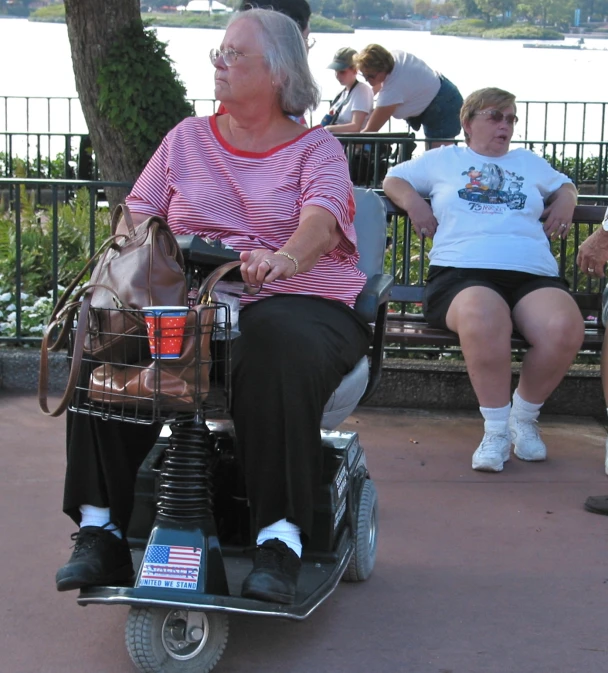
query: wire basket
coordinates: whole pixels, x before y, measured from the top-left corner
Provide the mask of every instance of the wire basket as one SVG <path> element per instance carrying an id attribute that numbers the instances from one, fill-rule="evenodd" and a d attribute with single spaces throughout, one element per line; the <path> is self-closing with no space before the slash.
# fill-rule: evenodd
<path id="1" fill-rule="evenodd" d="M 162 353 L 161 340 L 167 338 L 160 329 L 147 331 L 143 312 L 123 309 L 92 309 L 89 313 L 84 353 L 77 386 L 69 408 L 73 411 L 99 417 L 149 425 L 179 415 L 181 420 L 202 419 L 210 413 L 222 415 L 228 411 L 230 403 L 230 353 L 232 332 L 229 307 L 224 303 L 211 302 L 188 309 L 183 330 L 183 339 L 174 355 L 162 358 L 151 356 L 151 350 Z M 77 315 L 70 337 L 69 358 L 74 354 Z M 92 355 L 94 344 L 96 355 Z"/>

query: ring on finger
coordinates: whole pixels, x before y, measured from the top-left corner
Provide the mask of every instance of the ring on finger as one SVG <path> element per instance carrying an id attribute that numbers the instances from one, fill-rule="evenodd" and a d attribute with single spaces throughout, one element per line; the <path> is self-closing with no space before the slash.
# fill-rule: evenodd
<path id="1" fill-rule="evenodd" d="M 560 226 L 561 229 L 567 228 L 568 226 L 568 224 L 566 223 L 561 223 Z"/>
<path id="2" fill-rule="evenodd" d="M 272 269 L 272 266 L 270 262 L 268 261 L 270 260 L 264 259 L 262 263 L 263 263 L 267 264 L 270 269 Z"/>

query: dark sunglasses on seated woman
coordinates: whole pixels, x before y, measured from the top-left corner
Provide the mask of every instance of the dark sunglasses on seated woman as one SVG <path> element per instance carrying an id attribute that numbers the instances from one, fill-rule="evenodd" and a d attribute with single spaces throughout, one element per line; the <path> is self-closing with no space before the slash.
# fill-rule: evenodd
<path id="1" fill-rule="evenodd" d="M 488 115 L 488 118 L 495 123 L 501 123 L 504 119 L 509 125 L 513 126 L 518 123 L 518 119 L 517 115 L 509 113 L 505 115 L 500 111 L 496 109 L 492 109 L 490 110 L 486 110 L 475 112 L 473 116 L 482 115 Z"/>

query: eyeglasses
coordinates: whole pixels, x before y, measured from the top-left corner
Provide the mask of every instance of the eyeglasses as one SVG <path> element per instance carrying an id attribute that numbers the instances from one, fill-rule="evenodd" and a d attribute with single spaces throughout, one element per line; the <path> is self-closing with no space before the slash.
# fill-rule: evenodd
<path id="1" fill-rule="evenodd" d="M 308 50 L 312 49 L 316 43 L 316 39 L 313 37 L 309 37 L 304 39 L 305 44 L 307 49 Z"/>
<path id="2" fill-rule="evenodd" d="M 367 82 L 371 82 L 375 80 L 379 73 L 367 73 L 361 72 L 361 74 Z"/>
<path id="3" fill-rule="evenodd" d="M 224 49 L 211 49 L 209 56 L 211 63 L 215 66 L 221 56 L 226 66 L 231 67 L 235 65 L 239 57 L 245 57 L 249 58 L 254 57 L 260 57 L 264 55 L 260 54 L 245 54 L 229 47 Z"/>
<path id="4" fill-rule="evenodd" d="M 505 114 L 501 111 L 494 109 L 490 110 L 485 110 L 474 113 L 473 117 L 474 116 L 481 115 L 488 115 L 489 119 L 493 122 L 498 124 L 505 120 L 507 124 L 513 126 L 517 124 L 518 120 L 517 115 L 513 114 Z"/>

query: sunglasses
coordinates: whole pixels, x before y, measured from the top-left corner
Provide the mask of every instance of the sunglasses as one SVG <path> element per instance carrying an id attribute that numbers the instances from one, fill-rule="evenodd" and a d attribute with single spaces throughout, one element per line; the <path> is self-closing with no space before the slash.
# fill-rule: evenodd
<path id="1" fill-rule="evenodd" d="M 367 82 L 371 82 L 376 79 L 379 73 L 365 73 L 361 71 L 361 74 L 363 77 Z"/>
<path id="2" fill-rule="evenodd" d="M 517 115 L 513 114 L 504 114 L 500 111 L 495 109 L 490 110 L 486 110 L 474 113 L 473 117 L 474 116 L 483 115 L 487 115 L 490 120 L 495 123 L 501 123 L 504 119 L 508 125 L 514 126 L 518 121 Z"/>

